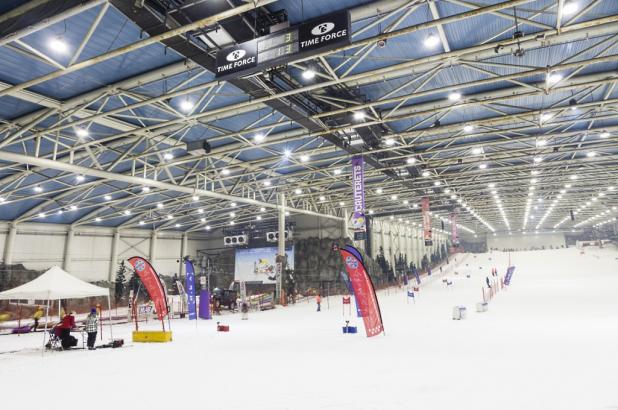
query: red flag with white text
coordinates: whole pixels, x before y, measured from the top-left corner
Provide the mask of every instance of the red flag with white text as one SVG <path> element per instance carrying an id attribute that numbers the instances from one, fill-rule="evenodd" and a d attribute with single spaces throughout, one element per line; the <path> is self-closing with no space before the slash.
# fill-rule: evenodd
<path id="1" fill-rule="evenodd" d="M 345 246 L 339 250 L 345 264 L 354 293 L 359 311 L 363 319 L 367 337 L 375 336 L 384 331 L 380 309 L 374 287 L 370 277 L 363 263 L 360 253 L 354 248 L 350 246 Z"/>
<path id="2" fill-rule="evenodd" d="M 146 259 L 136 256 L 129 259 L 128 260 L 141 280 L 146 290 L 154 304 L 159 320 L 168 314 L 168 308 L 164 289 L 160 279 L 154 268 L 152 266 Z"/>

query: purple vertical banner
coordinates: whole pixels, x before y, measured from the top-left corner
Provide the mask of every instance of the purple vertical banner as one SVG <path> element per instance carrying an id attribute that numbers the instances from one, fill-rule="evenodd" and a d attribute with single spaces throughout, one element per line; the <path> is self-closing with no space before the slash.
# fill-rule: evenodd
<path id="1" fill-rule="evenodd" d="M 364 179 L 364 161 L 362 156 L 356 156 L 352 158 L 353 196 L 354 209 L 352 217 L 352 227 L 355 233 L 355 239 L 361 240 L 365 238 L 366 229 L 365 208 Z"/>
<path id="2" fill-rule="evenodd" d="M 515 269 L 515 266 L 509 266 L 507 270 L 506 275 L 504 279 L 504 284 L 508 286 L 509 284 L 510 286 L 511 279 Z"/>
<path id="3" fill-rule="evenodd" d="M 205 319 L 207 320 L 212 319 L 211 313 L 210 310 L 210 294 L 208 290 L 206 290 L 202 289 L 200 293 L 199 316 L 201 319 Z"/>
<path id="4" fill-rule="evenodd" d="M 186 278 L 185 285 L 187 295 L 188 309 L 188 316 L 189 320 L 193 320 L 197 319 L 196 304 L 195 279 L 195 275 L 193 263 L 189 257 L 185 257 L 184 261 L 185 263 Z"/>

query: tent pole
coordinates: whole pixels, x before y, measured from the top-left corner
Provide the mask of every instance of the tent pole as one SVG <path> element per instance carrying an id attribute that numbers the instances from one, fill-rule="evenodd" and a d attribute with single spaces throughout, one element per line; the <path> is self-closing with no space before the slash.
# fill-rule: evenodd
<path id="1" fill-rule="evenodd" d="M 18 310 L 18 330 L 17 332 L 19 338 L 21 336 L 20 332 L 21 334 L 21 308 L 20 301 L 18 298 L 18 304 L 17 302 Z"/>
<path id="2" fill-rule="evenodd" d="M 44 354 L 45 350 L 45 338 L 47 334 L 47 329 L 49 321 L 49 313 L 50 305 L 50 301 L 48 298 L 46 306 L 46 319 L 43 336 L 43 347 L 42 354 Z"/>
<path id="3" fill-rule="evenodd" d="M 111 303 L 109 293 L 107 298 L 108 300 L 108 314 L 110 333 L 110 337 L 113 343 L 113 329 L 112 324 L 111 307 Z"/>

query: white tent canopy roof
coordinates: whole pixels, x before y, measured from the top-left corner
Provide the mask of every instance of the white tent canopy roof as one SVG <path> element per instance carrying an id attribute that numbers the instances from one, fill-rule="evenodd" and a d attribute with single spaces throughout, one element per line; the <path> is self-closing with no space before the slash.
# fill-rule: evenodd
<path id="1" fill-rule="evenodd" d="M 0 300 L 12 299 L 49 300 L 91 297 L 96 296 L 109 296 L 109 289 L 93 285 L 74 277 L 57 266 L 54 266 L 46 272 L 35 279 L 27 283 L 17 287 L 0 293 Z"/>

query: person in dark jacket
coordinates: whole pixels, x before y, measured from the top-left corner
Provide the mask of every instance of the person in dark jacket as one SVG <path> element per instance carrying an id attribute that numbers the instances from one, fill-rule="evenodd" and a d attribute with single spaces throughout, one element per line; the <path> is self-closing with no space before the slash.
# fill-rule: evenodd
<path id="1" fill-rule="evenodd" d="M 490 281 L 489 277 L 486 277 L 486 283 L 488 288 L 491 288 Z"/>
<path id="2" fill-rule="evenodd" d="M 85 330 L 87 334 L 87 344 L 88 350 L 93 350 L 97 349 L 94 346 L 96 339 L 98 328 L 98 319 L 96 311 L 96 308 L 92 308 L 90 313 L 87 317 L 85 321 Z"/>

